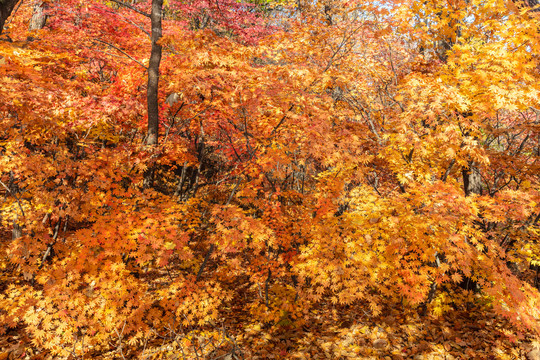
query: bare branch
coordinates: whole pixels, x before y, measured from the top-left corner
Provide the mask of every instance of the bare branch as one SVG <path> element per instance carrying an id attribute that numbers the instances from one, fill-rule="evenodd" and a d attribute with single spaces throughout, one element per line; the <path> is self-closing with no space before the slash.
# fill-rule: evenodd
<path id="1" fill-rule="evenodd" d="M 131 60 L 135 62 L 145 69 L 146 71 L 147 69 L 147 67 L 139 61 L 134 58 L 121 49 L 114 45 L 99 39 L 93 39 L 96 41 L 102 43 L 111 47 L 115 49 L 123 54 Z"/>
<path id="2" fill-rule="evenodd" d="M 215 248 L 215 244 L 211 244 L 209 249 L 201 265 L 197 274 L 195 282 L 197 282 L 199 281 L 206 266 L 211 255 Z"/>
<path id="3" fill-rule="evenodd" d="M 441 178 L 441 180 L 442 182 L 446 182 L 448 176 L 451 170 L 455 163 L 455 159 L 452 159 L 450 163 L 445 172 Z"/>
<path id="4" fill-rule="evenodd" d="M 16 200 L 20 210 L 23 217 L 25 217 L 25 214 L 19 198 L 16 196 L 15 192 L 14 192 L 4 183 L 0 180 L 0 185 L 2 185 Z"/>
<path id="5" fill-rule="evenodd" d="M 118 0 L 111 0 L 114 2 L 129 9 L 138 13 L 146 17 L 150 18 L 150 14 L 144 12 L 131 5 Z"/>
<path id="6" fill-rule="evenodd" d="M 151 36 L 150 32 L 145 29 L 140 25 L 131 20 L 122 14 L 119 13 L 111 10 L 110 13 L 122 17 L 124 21 L 136 27 L 143 32 L 150 38 Z"/>

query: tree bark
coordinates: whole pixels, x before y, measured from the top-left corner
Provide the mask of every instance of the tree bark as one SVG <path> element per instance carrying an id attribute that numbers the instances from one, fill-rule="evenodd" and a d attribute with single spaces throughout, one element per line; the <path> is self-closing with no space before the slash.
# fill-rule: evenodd
<path id="1" fill-rule="evenodd" d="M 474 162 L 470 161 L 468 168 L 462 170 L 463 181 L 464 187 L 464 191 L 466 196 L 470 196 L 471 194 L 475 194 L 482 195 L 482 181 L 480 171 Z"/>
<path id="2" fill-rule="evenodd" d="M 13 240 L 15 240 L 22 237 L 22 228 L 17 222 L 17 220 L 13 220 L 12 239 Z"/>
<path id="3" fill-rule="evenodd" d="M 4 25 L 7 19 L 11 14 L 16 5 L 19 1 L 20 0 L 0 0 L 0 34 L 2 34 L 3 28 Z"/>
<path id="4" fill-rule="evenodd" d="M 151 20 L 151 40 L 152 44 L 151 53 L 148 69 L 147 107 L 148 115 L 148 122 L 147 145 L 158 145 L 158 140 L 159 114 L 158 100 L 159 68 L 162 55 L 162 46 L 157 43 L 162 36 L 162 16 L 163 0 L 152 0 L 152 8 L 150 16 Z"/>
<path id="5" fill-rule="evenodd" d="M 151 52 L 148 70 L 147 103 L 148 123 L 146 145 L 156 146 L 158 144 L 159 128 L 159 111 L 158 100 L 159 78 L 159 68 L 162 56 L 162 46 L 157 43 L 162 36 L 162 18 L 163 0 L 152 0 L 152 7 L 150 16 L 151 22 Z M 154 166 L 151 162 L 144 174 L 143 188 L 148 188 L 152 187 L 154 180 Z"/>
<path id="6" fill-rule="evenodd" d="M 47 16 L 45 13 L 46 5 L 43 1 L 39 0 L 37 0 L 34 5 L 32 18 L 31 19 L 29 25 L 29 30 L 31 31 L 38 30 L 42 29 L 45 25 L 46 24 Z"/>

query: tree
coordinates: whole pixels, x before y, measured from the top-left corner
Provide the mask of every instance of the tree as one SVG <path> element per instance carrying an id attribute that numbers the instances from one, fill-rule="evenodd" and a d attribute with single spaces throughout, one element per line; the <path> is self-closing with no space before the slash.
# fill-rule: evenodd
<path id="1" fill-rule="evenodd" d="M 152 10 L 150 15 L 151 23 L 151 40 L 152 46 L 148 71 L 148 88 L 147 93 L 148 115 L 148 133 L 147 144 L 152 145 L 158 145 L 159 120 L 158 91 L 159 79 L 159 67 L 161 60 L 162 50 L 161 46 L 158 42 L 162 35 L 162 12 L 163 2 L 160 0 L 154 0 L 152 3 Z"/>
<path id="2" fill-rule="evenodd" d="M 0 2 L 0 34 L 2 33 L 4 25 L 7 19 L 11 14 L 15 7 L 19 1 L 17 0 L 2 0 L 2 2 Z"/>

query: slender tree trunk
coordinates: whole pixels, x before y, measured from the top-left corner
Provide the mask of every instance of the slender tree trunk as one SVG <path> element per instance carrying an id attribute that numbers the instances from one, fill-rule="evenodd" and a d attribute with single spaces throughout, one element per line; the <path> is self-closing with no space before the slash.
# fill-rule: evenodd
<path id="1" fill-rule="evenodd" d="M 162 35 L 162 14 L 163 0 L 152 0 L 151 21 L 151 40 L 152 44 L 151 53 L 148 70 L 147 106 L 148 116 L 148 122 L 147 145 L 154 145 L 158 144 L 159 110 L 158 103 L 159 68 L 162 55 L 162 46 L 157 43 Z"/>
<path id="2" fill-rule="evenodd" d="M 12 239 L 13 240 L 15 240 L 21 237 L 22 237 L 22 230 L 21 226 L 17 223 L 17 220 L 13 220 Z"/>
<path id="3" fill-rule="evenodd" d="M 20 0 L 0 0 L 0 34 L 2 33 L 3 29 L 3 27 L 7 19 L 11 14 L 16 5 L 19 1 Z"/>
<path id="4" fill-rule="evenodd" d="M 468 167 L 468 168 L 462 170 L 464 189 L 465 195 L 468 196 L 475 194 L 482 195 L 482 181 L 480 171 L 474 162 L 470 161 Z"/>
<path id="5" fill-rule="evenodd" d="M 147 103 L 148 121 L 148 125 L 146 145 L 156 146 L 158 144 L 159 124 L 159 111 L 158 100 L 159 78 L 159 68 L 162 55 L 162 46 L 157 43 L 162 35 L 162 16 L 163 0 L 152 0 L 152 7 L 150 16 L 151 22 L 151 43 L 152 41 L 151 54 L 148 69 Z M 143 187 L 148 188 L 153 186 L 155 169 L 153 164 L 150 164 L 144 175 Z"/>
<path id="6" fill-rule="evenodd" d="M 481 195 L 482 193 L 482 181 L 479 168 L 473 161 L 469 161 L 468 168 L 462 168 L 462 176 L 465 196 L 469 196 L 474 194 Z M 466 290 L 478 291 L 478 284 L 471 277 L 465 276 L 459 284 L 460 287 Z"/>

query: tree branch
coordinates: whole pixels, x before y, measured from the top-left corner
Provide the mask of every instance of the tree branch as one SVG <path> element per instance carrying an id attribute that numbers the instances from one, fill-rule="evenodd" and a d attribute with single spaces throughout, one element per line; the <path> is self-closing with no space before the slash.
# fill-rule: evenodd
<path id="1" fill-rule="evenodd" d="M 442 182 L 446 182 L 448 176 L 451 170 L 455 163 L 455 159 L 452 159 L 450 163 L 445 172 L 441 178 L 441 180 Z"/>
<path id="2" fill-rule="evenodd" d="M 0 185 L 2 185 L 15 199 L 16 200 L 20 210 L 23 217 L 25 217 L 25 214 L 19 198 L 16 196 L 15 192 L 14 192 L 0 180 Z"/>
<path id="3" fill-rule="evenodd" d="M 111 0 L 114 2 L 129 9 L 138 13 L 146 17 L 150 18 L 150 14 L 144 12 L 138 9 L 131 5 L 118 0 Z"/>
<path id="4" fill-rule="evenodd" d="M 215 246 L 214 244 L 211 244 L 209 249 L 201 265 L 197 274 L 195 282 L 197 282 L 199 281 L 206 266 L 211 255 L 214 250 Z"/>
<path id="5" fill-rule="evenodd" d="M 145 66 L 139 61 L 134 58 L 121 49 L 109 43 L 99 39 L 93 39 L 96 41 L 102 43 L 111 47 L 115 49 L 123 54 L 131 60 L 137 63 L 138 64 L 146 70 L 149 69 Z"/>

